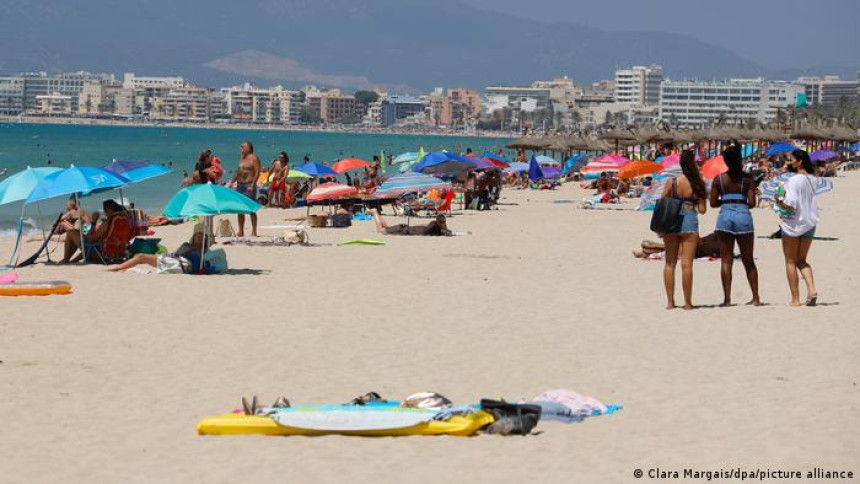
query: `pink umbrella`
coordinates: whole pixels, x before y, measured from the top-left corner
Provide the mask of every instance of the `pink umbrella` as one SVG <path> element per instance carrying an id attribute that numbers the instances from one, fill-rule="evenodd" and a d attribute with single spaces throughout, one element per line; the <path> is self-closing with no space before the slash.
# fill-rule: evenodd
<path id="1" fill-rule="evenodd" d="M 353 187 L 337 183 L 330 182 L 319 185 L 307 196 L 307 201 L 312 201 L 331 200 L 357 195 L 357 189 Z"/>
<path id="2" fill-rule="evenodd" d="M 580 169 L 580 173 L 609 172 L 617 172 L 620 168 L 616 161 L 608 160 L 598 161 L 604 157 L 600 157 L 589 163 Z"/>
<path id="3" fill-rule="evenodd" d="M 672 154 L 663 158 L 659 160 L 660 164 L 667 168 L 676 165 L 680 164 L 680 156 L 677 154 Z"/>
<path id="4" fill-rule="evenodd" d="M 623 157 L 616 155 L 603 155 L 594 159 L 590 164 L 595 163 L 611 165 L 615 168 L 619 168 L 625 164 L 629 162 L 629 160 Z"/>

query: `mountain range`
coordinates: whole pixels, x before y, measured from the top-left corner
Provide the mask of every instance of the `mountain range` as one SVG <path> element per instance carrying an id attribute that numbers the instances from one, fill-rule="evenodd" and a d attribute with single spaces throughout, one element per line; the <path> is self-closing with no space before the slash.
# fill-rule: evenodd
<path id="1" fill-rule="evenodd" d="M 139 0 L 121 3 L 109 0 L 0 0 L 0 72 L 87 70 L 93 72 L 135 72 L 142 75 L 179 74 L 198 84 L 223 85 L 244 81 L 291 86 L 309 84 L 350 89 L 364 89 L 377 86 L 400 92 L 443 86 L 481 87 L 497 83 L 517 84 L 566 75 L 583 82 L 612 77 L 617 66 L 659 63 L 669 77 L 702 79 L 755 76 L 778 78 L 811 72 L 802 70 L 775 72 L 726 49 L 687 36 L 655 32 L 610 32 L 599 29 L 600 23 L 610 19 L 589 19 L 589 24 L 545 23 L 477 9 L 455 0 L 223 0 Z M 847 69 L 831 65 L 839 74 Z"/>

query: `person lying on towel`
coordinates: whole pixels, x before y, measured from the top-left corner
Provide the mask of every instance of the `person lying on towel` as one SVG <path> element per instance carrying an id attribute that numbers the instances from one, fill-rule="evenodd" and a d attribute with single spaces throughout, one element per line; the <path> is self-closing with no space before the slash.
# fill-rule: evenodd
<path id="1" fill-rule="evenodd" d="M 449 236 L 453 235 L 446 225 L 446 219 L 445 215 L 440 214 L 436 216 L 435 220 L 425 225 L 410 226 L 406 224 L 400 224 L 388 226 L 382 218 L 379 211 L 374 211 L 373 215 L 378 232 L 390 235 L 408 235 L 431 236 Z"/>
<path id="2" fill-rule="evenodd" d="M 178 264 L 172 264 L 183 268 L 177 272 L 185 272 L 191 274 L 209 274 L 209 263 L 202 260 L 201 255 L 204 248 L 204 233 L 202 229 L 202 224 L 195 227 L 194 233 L 190 241 L 182 244 L 174 253 L 164 254 L 149 254 L 139 253 L 124 263 L 113 267 L 107 270 L 114 272 L 120 272 L 141 265 L 148 265 L 157 268 L 161 272 L 164 267 L 171 265 L 169 259 L 177 260 Z M 187 269 L 182 263 L 182 258 L 187 262 Z M 212 237 L 210 236 L 207 241 L 207 250 Z M 202 270 L 200 265 L 203 264 Z"/>

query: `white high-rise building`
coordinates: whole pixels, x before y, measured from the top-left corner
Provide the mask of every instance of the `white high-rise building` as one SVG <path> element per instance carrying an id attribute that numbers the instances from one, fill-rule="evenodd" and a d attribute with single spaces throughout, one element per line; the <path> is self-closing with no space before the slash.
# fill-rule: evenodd
<path id="1" fill-rule="evenodd" d="M 664 120 L 673 120 L 684 125 L 696 125 L 709 124 L 717 121 L 736 122 L 749 119 L 754 119 L 764 122 L 772 121 L 776 116 L 777 110 L 794 105 L 798 93 L 804 92 L 803 87 L 795 83 L 783 81 L 768 81 L 761 78 L 755 79 L 732 79 L 720 82 L 680 81 L 665 80 L 662 84 L 659 117 Z"/>
<path id="2" fill-rule="evenodd" d="M 850 101 L 858 100 L 858 89 L 860 89 L 860 83 L 856 80 L 843 80 L 838 76 L 825 76 L 823 77 L 802 77 L 798 78 L 797 83 L 803 86 L 807 99 L 807 103 L 811 105 L 821 104 L 822 105 L 831 105 L 839 103 L 843 99 Z"/>
<path id="3" fill-rule="evenodd" d="M 649 66 L 634 66 L 628 69 L 616 69 L 614 98 L 615 102 L 637 105 L 658 105 L 660 101 L 660 87 L 663 80 L 662 66 L 656 65 Z"/>

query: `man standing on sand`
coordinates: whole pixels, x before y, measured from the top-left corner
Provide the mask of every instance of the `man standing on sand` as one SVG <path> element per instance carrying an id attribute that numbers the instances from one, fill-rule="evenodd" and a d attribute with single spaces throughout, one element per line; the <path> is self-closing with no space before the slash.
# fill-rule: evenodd
<path id="1" fill-rule="evenodd" d="M 261 165 L 259 159 L 254 153 L 253 146 L 250 141 L 245 141 L 240 145 L 241 154 L 236 173 L 231 183 L 235 186 L 236 191 L 256 201 L 257 189 L 257 181 L 260 175 L 261 169 Z M 245 214 L 238 214 L 238 237 L 244 237 L 244 232 Z M 252 236 L 257 238 L 257 214 L 252 212 L 251 216 Z"/>

